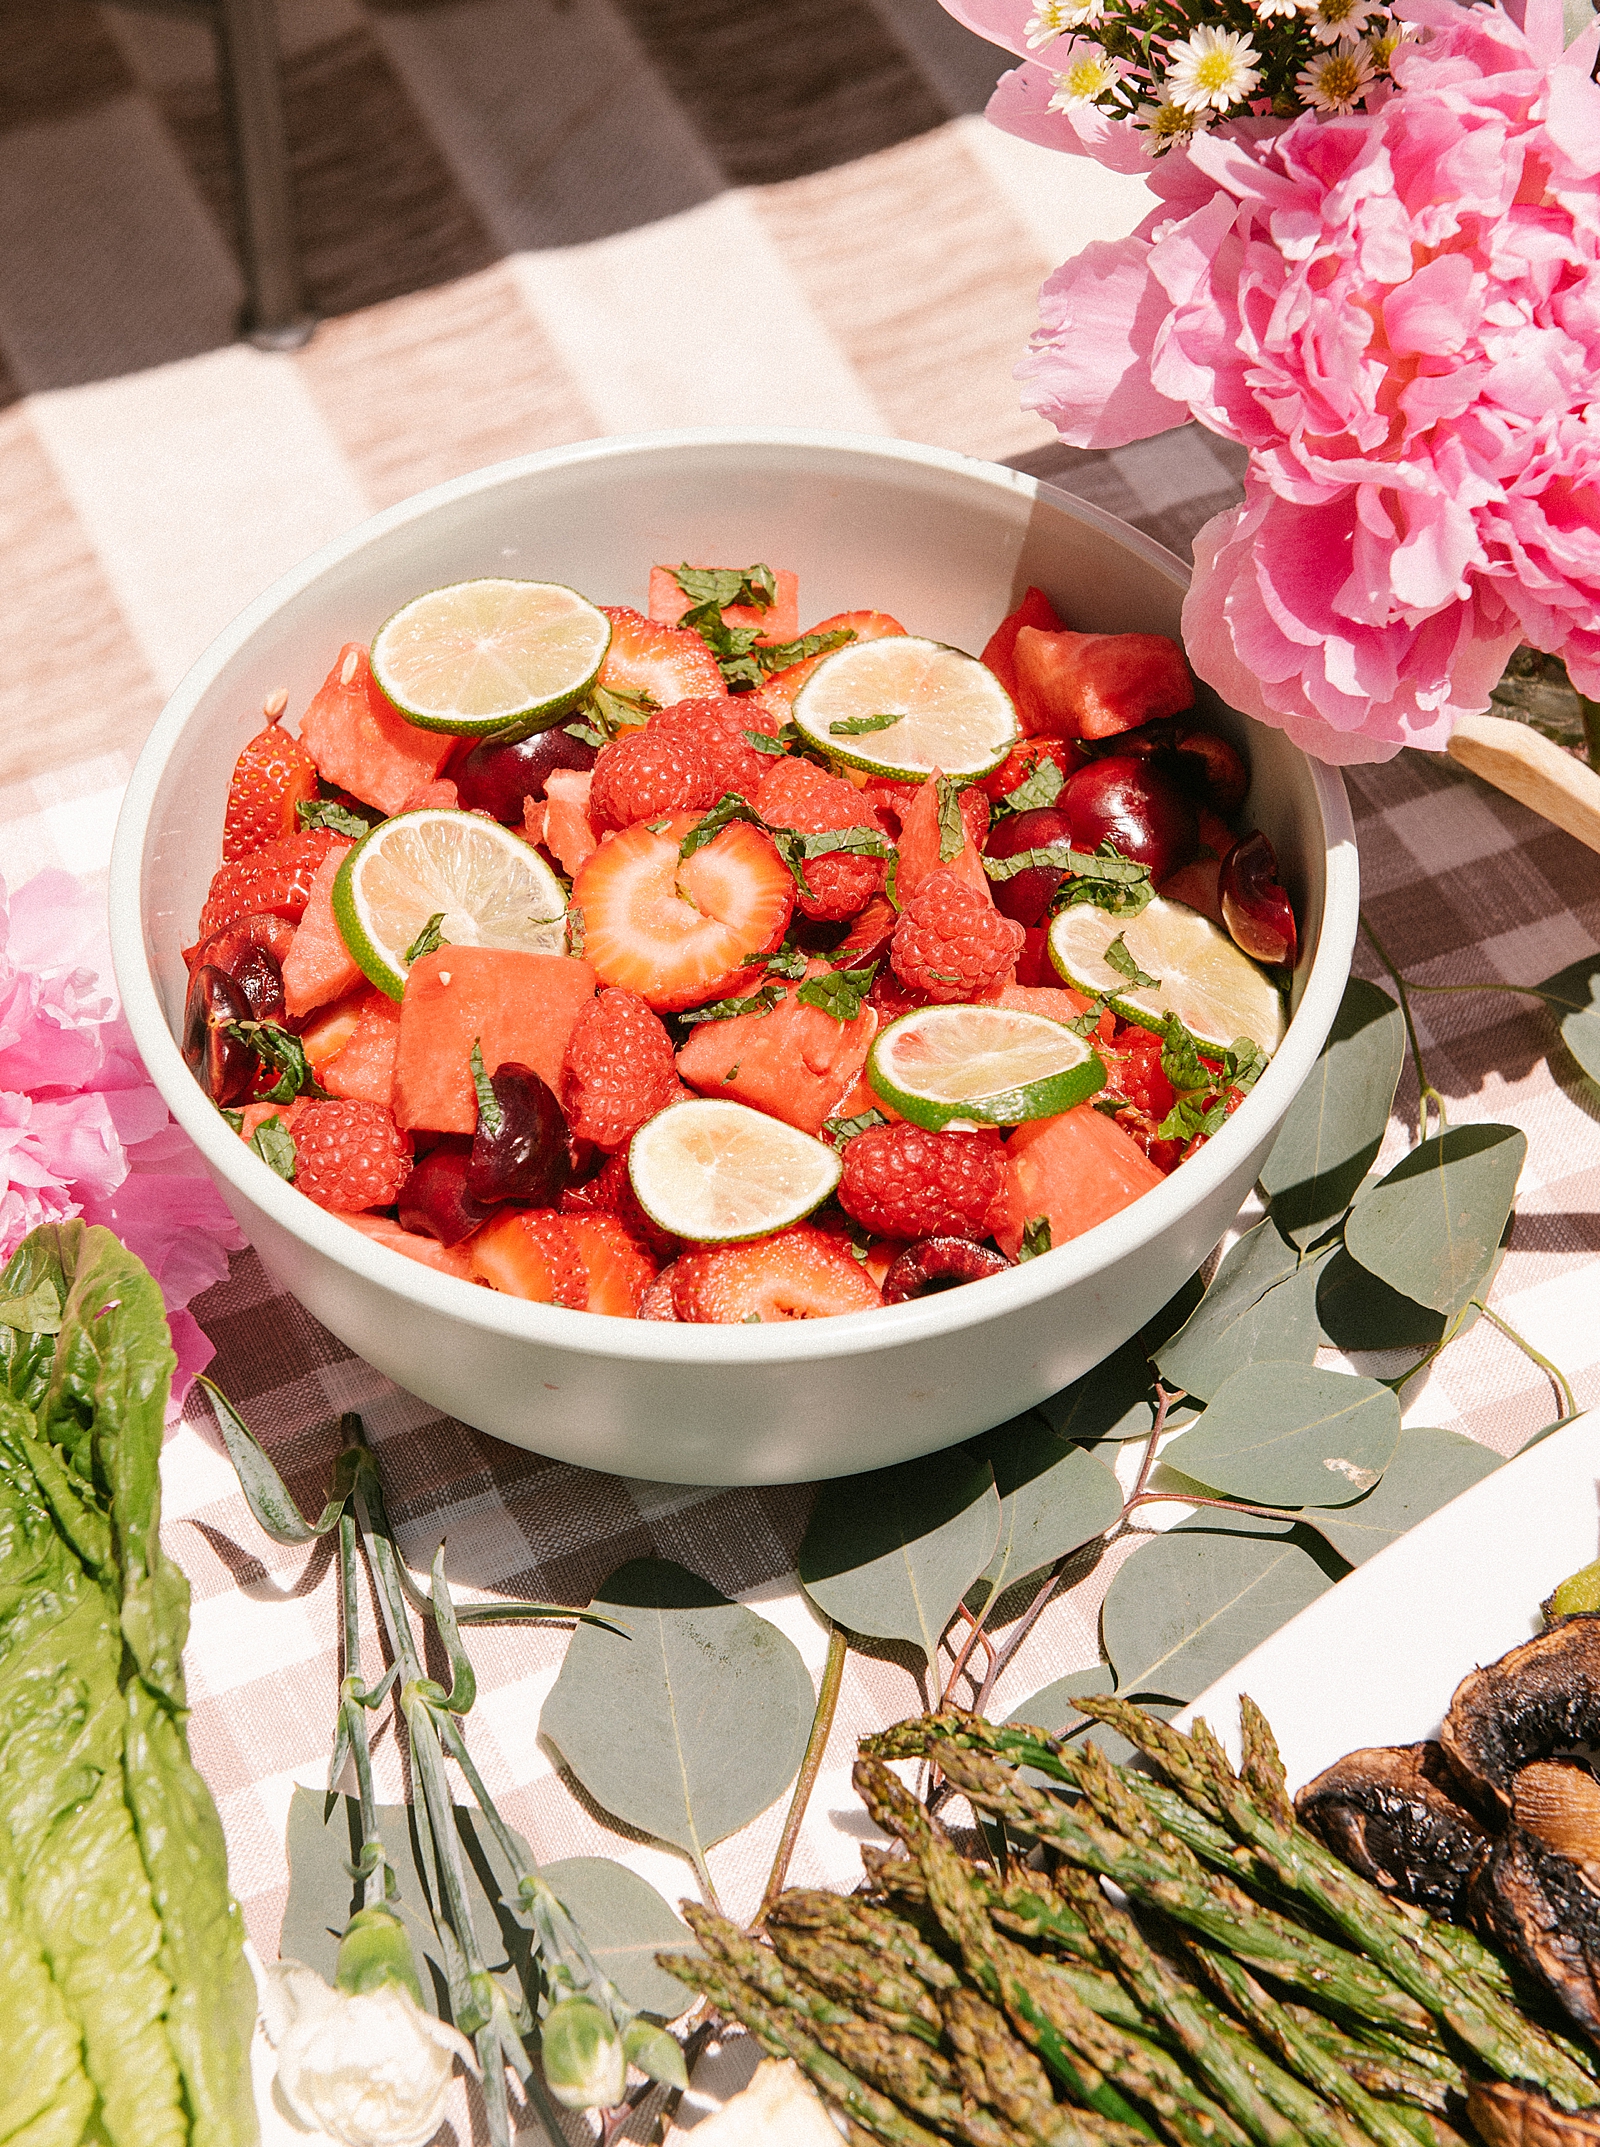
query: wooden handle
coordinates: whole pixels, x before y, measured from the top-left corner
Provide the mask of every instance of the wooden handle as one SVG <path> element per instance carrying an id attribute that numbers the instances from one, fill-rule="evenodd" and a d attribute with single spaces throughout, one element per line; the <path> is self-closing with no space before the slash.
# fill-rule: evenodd
<path id="1" fill-rule="evenodd" d="M 1600 774 L 1529 726 L 1510 719 L 1470 715 L 1459 722 L 1448 744 L 1449 755 L 1480 777 L 1538 813 L 1592 849 L 1600 852 Z"/>

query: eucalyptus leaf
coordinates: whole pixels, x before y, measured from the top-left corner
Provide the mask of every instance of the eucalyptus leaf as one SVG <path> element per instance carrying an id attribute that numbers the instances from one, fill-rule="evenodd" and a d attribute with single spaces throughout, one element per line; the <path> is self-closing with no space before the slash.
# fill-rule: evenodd
<path id="1" fill-rule="evenodd" d="M 1547 979 L 1540 988 L 1558 1024 L 1562 1040 L 1583 1071 L 1592 1079 L 1600 1082 L 1600 952 L 1583 957 Z"/>
<path id="2" fill-rule="evenodd" d="M 931 1669 L 942 1633 L 969 1587 L 986 1569 L 1001 1533 L 1001 1503 L 990 1466 L 957 1449 L 890 1468 L 822 1485 L 797 1561 L 800 1581 L 817 1606 L 846 1630 L 873 1638 L 906 1641 L 921 1649 Z"/>
<path id="3" fill-rule="evenodd" d="M 1136 1338 L 1139 1345 L 1148 1357 L 1154 1358 L 1166 1342 L 1171 1339 L 1192 1315 L 1204 1296 L 1206 1286 L 1202 1274 L 1197 1271 L 1191 1275 L 1169 1301 L 1146 1322 Z"/>
<path id="4" fill-rule="evenodd" d="M 1332 1585 L 1333 1577 L 1312 1548 L 1317 1541 L 1291 1524 L 1239 1515 L 1208 1515 L 1188 1520 L 1152 1540 L 1124 1562 L 1108 1590 L 1102 1613 L 1104 1642 L 1122 1692 L 1155 1695 L 1185 1704 Z"/>
<path id="5" fill-rule="evenodd" d="M 655 1964 L 657 1951 L 696 1951 L 694 1937 L 655 1888 L 623 1864 L 604 1857 L 576 1857 L 543 1866 L 541 1874 L 577 1924 L 599 1968 L 614 1983 L 631 2006 L 664 2019 L 673 2019 L 694 2002 L 694 1994 Z"/>
<path id="6" fill-rule="evenodd" d="M 1310 1365 L 1322 1337 L 1317 1322 L 1315 1261 L 1303 1262 L 1268 1219 L 1251 1230 L 1229 1250 L 1195 1312 L 1157 1354 L 1157 1368 L 1168 1385 L 1208 1400 L 1242 1367 L 1261 1360 Z"/>
<path id="7" fill-rule="evenodd" d="M 1587 1412 L 1581 1411 L 1565 1416 L 1544 1427 L 1529 1438 L 1518 1451 L 1519 1456 L 1575 1422 Z"/>
<path id="8" fill-rule="evenodd" d="M 1302 1507 L 1342 1503 L 1373 1489 L 1395 1451 L 1400 1431 L 1400 1404 L 1391 1389 L 1375 1380 L 1309 1366 L 1265 1363 L 1246 1366 L 1223 1384 L 1197 1421 L 1164 1449 L 1162 1464 L 1226 1496 L 1266 1505 Z"/>
<path id="9" fill-rule="evenodd" d="M 1396 1002 L 1375 984 L 1353 976 L 1347 985 L 1326 1044 L 1285 1117 L 1259 1180 L 1280 1233 L 1304 1246 L 1342 1215 L 1376 1158 L 1386 1130 L 1406 1049 L 1404 1019 Z"/>
<path id="10" fill-rule="evenodd" d="M 1000 1531 L 992 1554 L 980 1578 L 991 1586 L 991 1600 L 1006 1587 L 1055 1563 L 1061 1556 L 1105 1532 L 1120 1518 L 1124 1493 L 1110 1469 L 1083 1448 L 1066 1441 L 1040 1412 L 1030 1411 L 965 1444 L 967 1452 L 991 1466 L 1001 1506 Z"/>
<path id="11" fill-rule="evenodd" d="M 1413 1148 L 1352 1210 L 1344 1237 L 1351 1256 L 1392 1288 L 1437 1311 L 1450 1314 L 1473 1296 L 1494 1256 L 1507 1223 L 1527 1147 L 1526 1136 L 1514 1128 L 1487 1122 L 1450 1128 Z"/>
<path id="12" fill-rule="evenodd" d="M 765 1811 L 793 1781 L 804 1752 L 816 1698 L 799 1652 L 778 1628 L 672 1561 L 643 1557 L 618 1568 L 598 1590 L 591 1608 L 621 1630 L 586 1624 L 576 1629 L 542 1713 L 541 1728 L 594 1799 L 621 1820 L 683 1851 L 705 1879 L 704 1851 Z"/>
<path id="13" fill-rule="evenodd" d="M 1039 1413 L 1045 1416 L 1060 1437 L 1083 1445 L 1147 1437 L 1153 1426 L 1155 1410 L 1151 1369 L 1141 1343 L 1136 1339 L 1126 1343 L 1089 1372 L 1039 1405 Z"/>
<path id="14" fill-rule="evenodd" d="M 1504 1457 L 1463 1435 L 1434 1427 L 1404 1428 L 1381 1482 L 1368 1495 L 1338 1509 L 1306 1510 L 1305 1520 L 1354 1565 L 1362 1562 L 1502 1465 Z"/>
<path id="15" fill-rule="evenodd" d="M 1341 1244 L 1320 1265 L 1316 1277 L 1316 1315 L 1326 1341 L 1344 1352 L 1404 1350 L 1421 1354 L 1438 1347 L 1447 1323 L 1445 1315 L 1402 1295 L 1354 1260 Z"/>

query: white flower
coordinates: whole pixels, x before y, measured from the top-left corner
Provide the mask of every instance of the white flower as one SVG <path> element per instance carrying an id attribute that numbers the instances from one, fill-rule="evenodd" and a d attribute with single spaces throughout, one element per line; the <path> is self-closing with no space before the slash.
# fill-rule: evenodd
<path id="1" fill-rule="evenodd" d="M 1308 107 L 1326 113 L 1350 112 L 1372 85 L 1374 76 L 1369 49 L 1365 44 L 1346 41 L 1332 50 L 1312 60 L 1296 77 L 1296 89 Z"/>
<path id="2" fill-rule="evenodd" d="M 1197 112 L 1210 108 L 1223 112 L 1253 93 L 1262 78 L 1254 63 L 1260 57 L 1249 35 L 1201 25 L 1189 39 L 1174 42 L 1170 52 L 1175 63 L 1164 84 L 1165 93 L 1185 110 Z"/>
<path id="3" fill-rule="evenodd" d="M 1164 86 L 1156 103 L 1141 105 L 1133 116 L 1135 124 L 1145 133 L 1145 153 L 1155 156 L 1174 146 L 1180 146 L 1208 124 L 1209 113 L 1193 112 L 1174 102 Z"/>
<path id="4" fill-rule="evenodd" d="M 1320 44 L 1332 46 L 1343 40 L 1353 40 L 1360 37 L 1370 16 L 1385 13 L 1380 0 L 1317 0 L 1310 13 L 1310 27 L 1314 38 Z"/>
<path id="5" fill-rule="evenodd" d="M 283 2102 L 302 2126 L 325 2133 L 344 2147 L 423 2147 L 440 2125 L 456 2057 L 477 2073 L 472 2047 L 457 2030 L 426 2013 L 408 1992 L 392 1983 L 358 1995 L 331 1988 L 318 1974 L 298 1962 L 286 1960 L 267 1966 L 261 1978 L 262 2023 L 277 2055 L 277 2088 Z"/>
<path id="6" fill-rule="evenodd" d="M 1054 76 L 1054 92 L 1049 102 L 1049 110 L 1066 112 L 1094 103 L 1119 80 L 1122 70 L 1117 60 L 1086 43 L 1072 53 L 1065 69 Z"/>
<path id="7" fill-rule="evenodd" d="M 1257 18 L 1266 24 L 1276 17 L 1295 19 L 1304 11 L 1301 0 L 1250 0 Z"/>
<path id="8" fill-rule="evenodd" d="M 1390 68 L 1394 54 L 1400 46 L 1415 40 L 1415 32 L 1411 25 L 1391 19 L 1383 25 L 1380 33 L 1368 37 L 1367 46 L 1374 68 L 1385 72 Z"/>
<path id="9" fill-rule="evenodd" d="M 1104 0 L 1037 0 L 1035 11 L 1026 24 L 1026 42 L 1030 50 L 1041 50 L 1065 32 L 1099 21 L 1104 11 Z"/>

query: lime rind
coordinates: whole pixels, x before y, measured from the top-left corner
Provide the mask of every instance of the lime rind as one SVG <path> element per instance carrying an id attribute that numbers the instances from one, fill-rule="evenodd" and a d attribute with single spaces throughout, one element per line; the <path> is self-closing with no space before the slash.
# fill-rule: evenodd
<path id="1" fill-rule="evenodd" d="M 441 943 L 549 953 L 564 952 L 566 897 L 559 880 L 529 843 L 480 815 L 443 807 L 419 809 L 381 822 L 344 857 L 330 892 L 334 918 L 348 952 L 371 983 L 395 1000 L 402 999 L 410 964 L 405 955 L 434 916 L 442 914 Z"/>
<path id="2" fill-rule="evenodd" d="M 592 689 L 611 642 L 612 626 L 599 609 L 567 585 L 486 576 L 426 592 L 399 608 L 375 634 L 369 656 L 374 679 L 399 714 L 414 727 L 466 737 L 523 736 L 553 725 Z"/>
<path id="3" fill-rule="evenodd" d="M 1008 1126 L 1059 1115 L 1090 1099 L 1105 1086 L 1106 1068 L 1096 1051 L 1065 1025 L 1030 1011 L 983 1005 L 954 1005 L 916 1009 L 886 1026 L 873 1041 L 866 1068 L 868 1084 L 901 1118 L 933 1131 L 961 1124 Z"/>
<path id="4" fill-rule="evenodd" d="M 1048 944 L 1052 964 L 1070 986 L 1091 996 L 1104 996 L 1121 1018 L 1159 1033 L 1169 1012 L 1175 1015 L 1199 1042 L 1222 1049 L 1247 1036 L 1270 1058 L 1281 1042 L 1287 1022 L 1282 994 L 1270 976 L 1209 919 L 1184 904 L 1156 896 L 1135 918 L 1120 917 L 1089 904 L 1070 905 L 1052 921 Z M 1138 988 L 1105 960 L 1105 952 L 1120 935 L 1127 954 L 1156 983 Z"/>
<path id="5" fill-rule="evenodd" d="M 1005 688 L 987 667 L 964 651 L 922 637 L 905 635 L 849 644 L 823 658 L 795 696 L 791 719 L 805 738 L 832 761 L 888 780 L 923 781 L 935 770 L 963 783 L 979 779 L 1001 766 L 1019 735 L 1015 708 Z M 841 735 L 832 727 L 894 712 L 900 719 L 886 728 Z"/>
<path id="6" fill-rule="evenodd" d="M 803 1220 L 832 1195 L 843 1167 L 836 1151 L 801 1130 L 750 1106 L 704 1097 L 672 1103 L 638 1128 L 628 1146 L 628 1171 L 635 1196 L 657 1227 L 693 1242 L 708 1244 L 745 1242 L 770 1235 Z"/>

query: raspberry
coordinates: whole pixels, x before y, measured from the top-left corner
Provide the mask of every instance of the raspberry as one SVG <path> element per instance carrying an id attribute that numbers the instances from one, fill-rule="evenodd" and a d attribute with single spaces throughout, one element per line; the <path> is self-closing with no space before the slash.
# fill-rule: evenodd
<path id="1" fill-rule="evenodd" d="M 689 699 L 675 704 L 652 717 L 648 728 L 657 734 L 696 741 L 707 754 L 716 791 L 711 801 L 732 790 L 752 801 L 773 758 L 750 745 L 745 730 L 765 730 L 759 711 L 746 711 L 740 700 L 726 696 Z"/>
<path id="2" fill-rule="evenodd" d="M 639 1124 L 672 1101 L 680 1090 L 671 1040 L 661 1020 L 641 996 L 623 989 L 605 989 L 580 1012 L 569 1039 L 563 1071 L 562 1100 L 572 1134 L 607 1151 L 621 1150 Z"/>
<path id="3" fill-rule="evenodd" d="M 858 826 L 878 831 L 875 815 L 852 784 L 824 772 L 803 759 L 788 757 L 770 763 L 753 802 L 768 826 L 792 828 L 807 834 Z M 798 895 L 797 905 L 805 915 L 821 920 L 842 920 L 856 915 L 883 884 L 884 865 L 880 859 L 838 852 L 807 859 L 804 870 L 812 893 Z"/>
<path id="4" fill-rule="evenodd" d="M 600 750 L 595 763 L 589 797 L 589 817 L 597 832 L 619 831 L 641 821 L 708 809 L 718 796 L 713 757 L 699 738 L 691 734 L 677 735 L 647 726 L 630 730 Z"/>
<path id="5" fill-rule="evenodd" d="M 600 1171 L 581 1185 L 567 1187 L 560 1197 L 560 1211 L 565 1215 L 609 1215 L 615 1217 L 639 1244 L 659 1262 L 670 1261 L 680 1246 L 680 1240 L 661 1229 L 647 1214 L 634 1193 L 625 1155 L 619 1151 L 608 1156 Z"/>
<path id="6" fill-rule="evenodd" d="M 334 1212 L 357 1213 L 393 1204 L 411 1171 L 412 1145 L 410 1135 L 398 1129 L 392 1111 L 380 1104 L 349 1100 L 306 1101 L 293 1118 L 292 1133 L 295 1149 L 295 1186 L 317 1204 Z"/>
<path id="7" fill-rule="evenodd" d="M 846 1213 L 875 1234 L 904 1241 L 935 1237 L 976 1240 L 986 1236 L 988 1214 L 1005 1180 L 1004 1150 L 997 1134 L 936 1132 L 901 1123 L 867 1128 L 847 1144 L 837 1200 Z"/>
<path id="8" fill-rule="evenodd" d="M 968 1002 L 1004 980 L 1025 943 L 1024 927 L 999 913 L 991 901 L 948 867 L 937 867 L 922 880 L 896 925 L 891 948 L 891 962 L 901 981 L 939 1003 Z"/>

